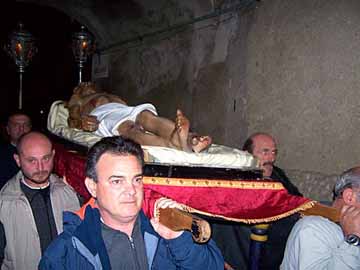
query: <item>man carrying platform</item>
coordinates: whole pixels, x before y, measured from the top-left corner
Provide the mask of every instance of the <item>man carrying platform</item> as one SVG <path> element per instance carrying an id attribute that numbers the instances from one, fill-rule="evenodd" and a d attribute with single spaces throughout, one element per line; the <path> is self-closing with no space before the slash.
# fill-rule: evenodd
<path id="1" fill-rule="evenodd" d="M 314 269 L 315 270 L 323 269 L 330 270 L 343 270 L 360 269 L 360 167 L 355 167 L 344 172 L 338 179 L 334 188 L 334 198 L 333 207 L 341 211 L 340 221 L 339 225 L 326 218 L 318 216 L 309 216 L 303 218 L 295 224 L 288 239 L 284 256 L 280 269 L 287 270 L 295 270 L 299 269 L 308 270 Z"/>
<path id="2" fill-rule="evenodd" d="M 200 270 L 198 269 L 221 270 L 225 267 L 221 253 L 212 240 L 205 244 L 194 243 L 190 232 L 183 231 L 175 232 L 160 224 L 158 219 L 154 218 L 149 221 L 141 210 L 143 199 L 143 154 L 141 146 L 131 140 L 118 136 L 104 138 L 94 145 L 89 151 L 86 165 L 86 176 L 85 185 L 94 198 L 77 213 L 65 213 L 64 217 L 65 231 L 49 246 L 40 263 L 39 269 L 124 269 L 131 270 L 160 269 L 172 270 L 179 269 Z M 158 207 L 163 208 L 176 206 L 173 201 L 165 199 L 158 202 Z"/>

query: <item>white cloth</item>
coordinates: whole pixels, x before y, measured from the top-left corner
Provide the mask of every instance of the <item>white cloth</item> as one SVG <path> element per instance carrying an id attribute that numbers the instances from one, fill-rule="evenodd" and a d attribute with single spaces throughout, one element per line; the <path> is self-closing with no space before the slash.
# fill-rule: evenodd
<path id="1" fill-rule="evenodd" d="M 180 165 L 204 167 L 231 168 L 245 170 L 259 170 L 258 159 L 247 152 L 221 145 L 212 144 L 208 150 L 200 153 L 188 153 L 186 152 L 168 148 L 151 146 L 142 146 L 144 150 L 149 154 L 146 157 L 146 162 L 153 163 L 162 163 L 174 165 Z M 53 103 L 50 109 L 47 127 L 50 132 L 65 139 L 75 143 L 90 147 L 102 138 L 92 132 L 85 132 L 81 130 L 68 127 L 68 121 L 69 113 L 63 101 L 59 100 Z M 171 151 L 173 151 L 171 159 L 170 157 Z"/>
<path id="2" fill-rule="evenodd" d="M 351 245 L 345 242 L 343 233 L 341 227 L 327 219 L 319 216 L 309 216 L 303 218 L 296 223 L 292 230 L 288 239 L 283 260 L 280 269 L 283 270 L 348 270 L 360 269 L 360 247 Z"/>
<path id="3" fill-rule="evenodd" d="M 136 118 L 141 112 L 146 110 L 150 111 L 156 115 L 157 115 L 156 109 L 153 105 L 148 103 L 135 106 L 128 106 L 123 104 L 117 103 L 108 103 L 95 108 L 90 114 L 97 117 L 99 124 L 98 128 L 95 133 L 96 135 L 105 137 L 109 136 L 120 135 L 117 130 L 118 126 L 124 122 L 128 120 L 135 122 Z"/>

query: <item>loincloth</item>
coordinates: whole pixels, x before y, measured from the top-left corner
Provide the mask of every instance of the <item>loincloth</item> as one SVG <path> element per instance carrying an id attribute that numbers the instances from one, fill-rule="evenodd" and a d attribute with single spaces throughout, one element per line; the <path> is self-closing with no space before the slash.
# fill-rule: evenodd
<path id="1" fill-rule="evenodd" d="M 99 123 L 98 129 L 97 129 L 94 134 L 105 137 L 109 136 L 120 135 L 117 129 L 122 123 L 129 120 L 135 122 L 137 115 L 146 110 L 147 110 L 157 115 L 156 109 L 153 105 L 149 103 L 141 104 L 137 106 L 128 106 L 123 104 L 117 103 L 107 103 L 96 108 L 89 114 L 95 116 L 96 116 Z"/>

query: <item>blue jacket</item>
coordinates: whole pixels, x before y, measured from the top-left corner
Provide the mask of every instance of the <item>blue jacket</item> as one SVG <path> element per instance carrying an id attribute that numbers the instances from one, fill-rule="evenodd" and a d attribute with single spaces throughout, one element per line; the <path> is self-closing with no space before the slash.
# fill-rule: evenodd
<path id="1" fill-rule="evenodd" d="M 65 269 L 70 270 L 74 269 L 89 270 L 110 270 L 111 268 L 109 259 L 104 242 L 101 235 L 101 230 L 100 215 L 99 210 L 88 205 L 85 210 L 85 213 L 83 221 L 77 214 L 69 212 L 64 212 L 64 232 L 58 236 L 58 238 L 52 242 L 44 254 L 39 265 L 39 269 Z M 140 211 L 141 223 L 141 229 L 144 239 L 146 250 L 149 269 L 156 269 L 171 270 L 175 269 L 202 270 L 224 270 L 224 261 L 220 251 L 212 240 L 205 244 L 200 245 L 193 242 L 190 232 L 184 232 L 180 237 L 170 240 L 163 239 L 155 232 L 146 216 Z"/>

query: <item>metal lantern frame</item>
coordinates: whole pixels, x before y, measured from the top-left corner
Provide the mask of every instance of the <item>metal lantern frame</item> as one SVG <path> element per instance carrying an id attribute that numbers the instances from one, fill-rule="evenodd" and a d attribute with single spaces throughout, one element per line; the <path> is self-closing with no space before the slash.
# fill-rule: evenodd
<path id="1" fill-rule="evenodd" d="M 95 49 L 95 41 L 93 36 L 86 30 L 85 26 L 81 26 L 81 27 L 80 31 L 72 34 L 72 50 L 79 69 L 79 85 L 82 81 L 82 70 L 84 67 L 90 56 L 94 53 Z"/>
<path id="2" fill-rule="evenodd" d="M 36 40 L 31 33 L 24 29 L 24 25 L 20 22 L 15 30 L 9 35 L 9 39 L 8 44 L 4 45 L 4 49 L 7 53 L 14 61 L 18 69 L 19 75 L 19 101 L 18 108 L 22 110 L 23 102 L 23 73 L 25 72 L 25 68 L 27 67 L 38 50 L 35 44 Z"/>

